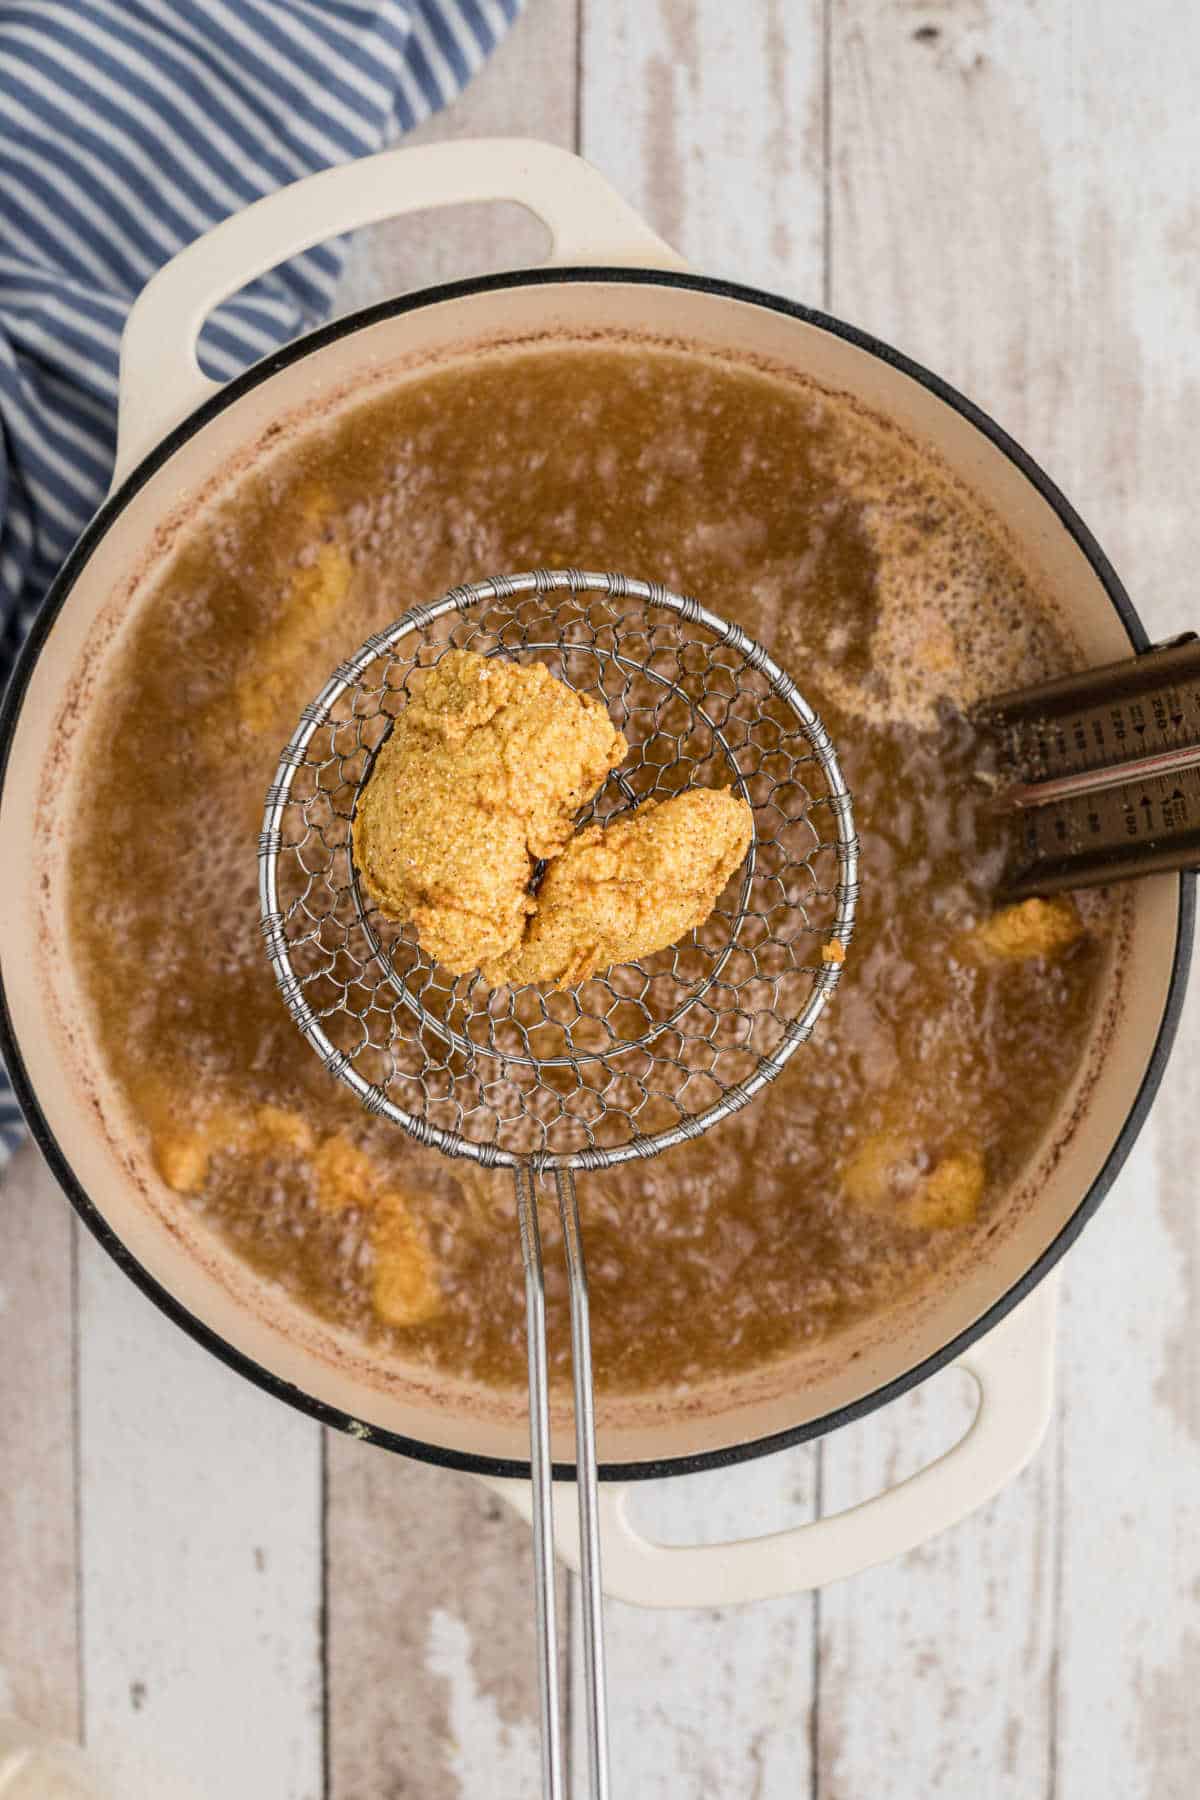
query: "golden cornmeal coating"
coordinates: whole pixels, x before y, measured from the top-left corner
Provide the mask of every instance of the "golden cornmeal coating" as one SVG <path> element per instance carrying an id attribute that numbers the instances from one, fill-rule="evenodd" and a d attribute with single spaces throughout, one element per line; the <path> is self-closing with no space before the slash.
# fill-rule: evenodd
<path id="1" fill-rule="evenodd" d="M 253 734 L 277 733 L 281 719 L 286 719 L 294 706 L 293 694 L 305 683 L 306 672 L 317 655 L 324 653 L 338 614 L 346 604 L 353 578 L 353 566 L 346 551 L 334 543 L 322 543 L 312 559 L 293 572 L 267 642 L 258 656 L 251 658 L 232 686 L 238 718 Z"/>
<path id="2" fill-rule="evenodd" d="M 973 947 L 988 957 L 1012 961 L 1054 957 L 1069 948 L 1085 934 L 1085 926 L 1075 903 L 1069 896 L 1062 895 L 1048 899 L 1032 898 L 999 910 L 971 933 Z"/>
<path id="3" fill-rule="evenodd" d="M 906 1222 L 917 1228 L 930 1229 L 959 1228 L 972 1222 L 978 1211 L 986 1185 L 986 1166 L 981 1152 L 973 1146 L 949 1153 L 940 1160 L 908 1204 Z"/>
<path id="4" fill-rule="evenodd" d="M 156 1092 L 150 1097 L 163 1121 L 154 1138 L 155 1160 L 164 1182 L 176 1192 L 192 1194 L 202 1191 L 214 1156 L 226 1151 L 259 1159 L 278 1154 L 307 1154 L 313 1149 L 316 1137 L 305 1120 L 289 1109 L 266 1103 L 251 1108 L 218 1106 L 201 1122 L 178 1121 L 170 1116 L 175 1109 L 163 1104 Z"/>
<path id="5" fill-rule="evenodd" d="M 441 1309 L 442 1293 L 432 1252 L 413 1216 L 407 1194 L 383 1181 L 369 1156 L 340 1132 L 320 1137 L 298 1112 L 271 1103 L 247 1108 L 219 1105 L 204 1121 L 164 1126 L 154 1137 L 154 1155 L 162 1179 L 176 1192 L 194 1194 L 202 1190 L 214 1155 L 229 1154 L 259 1161 L 270 1156 L 309 1167 L 317 1205 L 322 1212 L 364 1211 L 370 1218 L 369 1238 L 373 1255 L 372 1292 L 376 1313 L 388 1324 L 403 1327 L 425 1323 Z"/>
<path id="6" fill-rule="evenodd" d="M 340 1212 L 352 1208 L 367 1210 L 371 1216 L 370 1238 L 373 1260 L 371 1287 L 375 1313 L 388 1324 L 403 1327 L 421 1324 L 436 1316 L 443 1301 L 435 1264 L 429 1246 L 414 1218 L 408 1197 L 400 1187 L 383 1182 L 369 1156 L 340 1132 L 325 1138 L 311 1159 L 316 1181 L 317 1204 L 325 1211 Z"/>
<path id="7" fill-rule="evenodd" d="M 635 960 L 667 947 L 707 919 L 720 892 L 747 853 L 753 829 L 752 811 L 745 802 L 724 790 L 692 789 L 661 802 L 648 802 L 634 814 L 605 827 L 592 825 L 576 836 L 546 872 L 523 943 L 516 950 L 485 965 L 484 973 L 489 982 L 574 984 L 613 964 Z"/>
<path id="8" fill-rule="evenodd" d="M 361 795 L 354 825 L 354 852 L 365 886 L 386 917 L 416 925 L 424 951 L 456 975 L 469 972 L 517 947 L 533 903 L 527 892 L 535 860 L 555 856 L 570 837 L 575 813 L 626 755 L 626 742 L 598 701 L 576 693 L 539 664 L 523 665 L 453 650 L 431 669 L 401 714 Z"/>
<path id="9" fill-rule="evenodd" d="M 986 1187 L 986 1166 L 982 1154 L 974 1144 L 958 1145 L 931 1159 L 918 1139 L 901 1131 L 883 1130 L 868 1137 L 842 1169 L 842 1190 L 849 1202 L 865 1211 L 887 1217 L 888 1221 L 915 1230 L 955 1229 L 970 1223 L 976 1215 Z"/>

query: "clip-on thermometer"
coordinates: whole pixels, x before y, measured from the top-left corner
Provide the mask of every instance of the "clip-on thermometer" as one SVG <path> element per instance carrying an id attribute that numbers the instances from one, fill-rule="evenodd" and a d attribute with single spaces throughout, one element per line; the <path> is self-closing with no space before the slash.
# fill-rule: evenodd
<path id="1" fill-rule="evenodd" d="M 976 720 L 999 739 L 1003 785 L 997 793 L 998 808 L 1018 814 L 1019 840 L 1004 891 L 1012 899 L 1200 865 L 1200 639 L 1191 632 L 1127 660 L 1050 681 L 989 701 L 977 709 Z"/>

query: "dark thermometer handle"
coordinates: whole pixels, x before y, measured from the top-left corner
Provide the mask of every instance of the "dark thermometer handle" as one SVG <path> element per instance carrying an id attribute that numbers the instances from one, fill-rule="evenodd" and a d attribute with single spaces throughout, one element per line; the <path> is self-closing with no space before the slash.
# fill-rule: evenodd
<path id="1" fill-rule="evenodd" d="M 1127 660 L 1062 677 L 989 701 L 977 709 L 976 721 L 997 738 L 1007 784 L 997 792 L 997 810 L 1020 816 L 1020 842 L 1005 888 L 1012 898 L 1200 865 L 1200 638 L 1190 632 Z"/>

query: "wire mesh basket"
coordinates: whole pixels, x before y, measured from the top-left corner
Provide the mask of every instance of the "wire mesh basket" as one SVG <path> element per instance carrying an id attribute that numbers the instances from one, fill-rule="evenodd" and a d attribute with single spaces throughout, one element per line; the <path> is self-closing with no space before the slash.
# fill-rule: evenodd
<path id="1" fill-rule="evenodd" d="M 411 611 L 344 663 L 300 719 L 269 795 L 262 844 L 264 934 L 291 1015 L 334 1075 L 423 1142 L 487 1165 L 593 1168 L 652 1154 L 705 1131 L 773 1080 L 812 1027 L 838 979 L 853 920 L 857 858 L 848 798 L 828 736 L 793 684 L 759 645 L 688 598 L 631 577 L 539 570 L 462 587 Z M 455 977 L 424 954 L 413 927 L 386 919 L 362 887 L 350 834 L 358 795 L 391 726 L 428 671 L 451 648 L 546 665 L 553 675 L 600 702 L 628 740 L 629 754 L 582 813 L 579 824 L 604 823 L 693 787 L 729 787 L 754 809 L 751 849 L 706 923 L 673 946 L 564 990 L 489 986 L 479 973 Z"/>

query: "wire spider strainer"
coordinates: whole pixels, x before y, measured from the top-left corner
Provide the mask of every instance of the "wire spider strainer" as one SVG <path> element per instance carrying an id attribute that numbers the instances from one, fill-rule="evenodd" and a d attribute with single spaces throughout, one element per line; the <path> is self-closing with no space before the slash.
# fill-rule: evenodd
<path id="1" fill-rule="evenodd" d="M 702 1134 L 776 1078 L 813 1026 L 838 981 L 857 899 L 857 849 L 850 800 L 829 735 L 790 679 L 743 630 L 655 582 L 570 569 L 499 577 L 456 588 L 368 639 L 304 710 L 269 788 L 259 852 L 262 926 L 270 961 L 292 1018 L 334 1076 L 425 1145 L 513 1171 L 525 1280 L 544 1792 L 564 1792 L 557 1686 L 548 1383 L 538 1184 L 552 1179 L 561 1216 L 569 1280 L 591 1787 L 597 1797 L 608 1793 L 593 1400 L 586 1277 L 573 1172 L 650 1156 Z M 556 677 L 600 700 L 628 740 L 630 753 L 579 817 L 602 822 L 691 786 L 732 787 L 754 810 L 752 845 L 707 922 L 675 946 L 567 989 L 488 987 L 480 974 L 455 977 L 423 955 L 414 929 L 385 920 L 358 881 L 350 843 L 354 809 L 381 745 L 423 673 L 451 648 L 545 664 Z"/>

